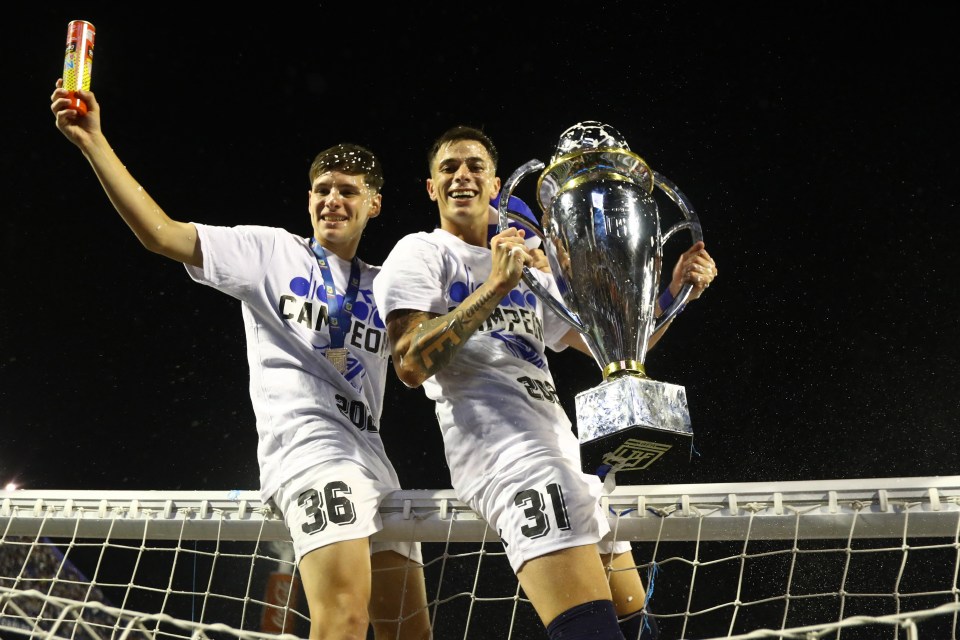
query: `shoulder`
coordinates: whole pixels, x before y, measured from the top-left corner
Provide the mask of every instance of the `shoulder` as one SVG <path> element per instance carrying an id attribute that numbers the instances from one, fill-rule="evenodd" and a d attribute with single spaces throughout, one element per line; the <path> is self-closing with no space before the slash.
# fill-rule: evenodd
<path id="1" fill-rule="evenodd" d="M 209 235 L 231 236 L 237 236 L 251 238 L 261 238 L 273 240 L 284 240 L 295 242 L 306 243 L 305 239 L 281 228 L 258 225 L 243 225 L 227 226 L 211 225 L 199 223 L 193 223 L 199 232 Z"/>
<path id="2" fill-rule="evenodd" d="M 443 246 L 434 234 L 425 232 L 417 232 L 401 237 L 391 250 L 385 263 L 397 258 L 398 256 L 423 254 L 425 252 L 434 252 Z"/>
<path id="3" fill-rule="evenodd" d="M 379 274 L 382 268 L 381 266 L 369 264 L 358 258 L 360 268 L 360 272 L 362 276 L 372 279 Z"/>
<path id="4" fill-rule="evenodd" d="M 437 232 L 425 232 L 421 231 L 408 234 L 404 236 L 398 241 L 397 245 L 408 245 L 431 244 L 439 244 L 440 242 Z"/>

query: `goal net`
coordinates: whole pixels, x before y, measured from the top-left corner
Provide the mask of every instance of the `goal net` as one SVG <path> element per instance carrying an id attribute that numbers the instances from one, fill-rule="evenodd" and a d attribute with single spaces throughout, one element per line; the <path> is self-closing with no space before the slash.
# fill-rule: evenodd
<path id="1" fill-rule="evenodd" d="M 631 541 L 635 560 L 648 586 L 648 610 L 657 620 L 663 638 L 803 638 L 956 640 L 960 610 L 960 476 L 942 477 L 690 485 L 622 486 L 603 498 L 612 529 L 610 538 Z M 19 491 L 0 491 L 0 638 L 60 639 L 289 638 L 308 636 L 309 621 L 284 523 L 251 491 L 190 492 Z M 510 568 L 496 533 L 448 490 L 397 492 L 381 505 L 386 527 L 376 538 L 422 542 L 431 619 L 436 639 L 540 638 L 547 637 Z"/>

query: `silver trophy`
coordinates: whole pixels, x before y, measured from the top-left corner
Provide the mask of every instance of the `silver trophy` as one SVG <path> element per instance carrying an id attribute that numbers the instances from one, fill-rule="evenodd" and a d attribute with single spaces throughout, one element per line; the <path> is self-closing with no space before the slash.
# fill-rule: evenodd
<path id="1" fill-rule="evenodd" d="M 541 286 L 525 266 L 522 279 L 540 299 L 580 333 L 602 372 L 603 383 L 576 395 L 576 419 L 584 471 L 604 477 L 613 472 L 618 484 L 646 483 L 677 471 L 679 461 L 689 462 L 694 441 L 684 387 L 654 380 L 646 376 L 644 362 L 650 337 L 675 316 L 687 300 L 693 286 L 685 285 L 669 307 L 656 319 L 655 304 L 659 293 L 664 244 L 676 233 L 687 229 L 695 242 L 702 240 L 701 227 L 693 209 L 679 189 L 631 150 L 622 135 L 614 127 L 595 121 L 585 121 L 568 128 L 561 136 L 548 167 L 534 159 L 517 169 L 501 188 L 498 210 L 501 230 L 509 225 L 507 206 L 510 196 L 524 176 L 540 171 L 536 197 L 543 212 L 541 240 L 563 302 Z M 660 189 L 682 212 L 684 219 L 663 233 L 653 189 Z"/>

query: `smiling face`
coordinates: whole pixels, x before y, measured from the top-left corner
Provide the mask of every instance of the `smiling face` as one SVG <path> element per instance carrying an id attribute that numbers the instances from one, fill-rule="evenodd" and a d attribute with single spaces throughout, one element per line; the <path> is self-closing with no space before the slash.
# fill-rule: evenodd
<path id="1" fill-rule="evenodd" d="M 485 246 L 490 200 L 500 190 L 500 179 L 495 175 L 496 169 L 495 164 L 487 150 L 478 140 L 463 139 L 447 142 L 440 146 L 431 164 L 431 178 L 427 180 L 427 190 L 430 198 L 438 203 L 441 220 L 441 228 L 473 244 Z"/>
<path id="2" fill-rule="evenodd" d="M 353 175 L 337 171 L 328 171 L 317 176 L 314 180 L 309 195 L 308 205 L 315 238 L 325 249 L 333 252 L 343 259 L 349 260 L 354 257 L 363 231 L 369 219 L 379 215 L 381 207 L 381 195 L 365 183 L 364 175 Z"/>

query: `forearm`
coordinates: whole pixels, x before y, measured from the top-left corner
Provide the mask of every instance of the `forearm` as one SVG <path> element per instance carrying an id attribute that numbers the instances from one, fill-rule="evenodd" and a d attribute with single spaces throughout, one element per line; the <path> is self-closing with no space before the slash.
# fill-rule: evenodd
<path id="1" fill-rule="evenodd" d="M 659 330 L 655 331 L 651 336 L 648 341 L 647 347 L 647 351 L 651 350 L 659 341 L 663 336 L 670 325 L 673 321 L 673 318 L 662 326 L 661 326 Z"/>
<path id="2" fill-rule="evenodd" d="M 571 328 L 563 337 L 561 340 L 562 343 L 576 350 L 593 357 L 593 355 L 586 343 L 581 333 L 576 329 Z"/>
<path id="3" fill-rule="evenodd" d="M 402 381 L 408 386 L 416 387 L 439 371 L 451 361 L 463 347 L 469 337 L 475 333 L 495 309 L 505 294 L 497 287 L 488 282 L 483 284 L 451 312 L 441 316 L 417 312 L 410 313 L 391 320 L 388 324 L 394 346 L 393 355 L 394 367 Z"/>
<path id="4" fill-rule="evenodd" d="M 113 206 L 143 245 L 149 250 L 180 261 L 198 265 L 202 262 L 194 225 L 172 220 L 129 172 L 103 136 L 98 134 L 83 148 L 83 152 Z"/>

